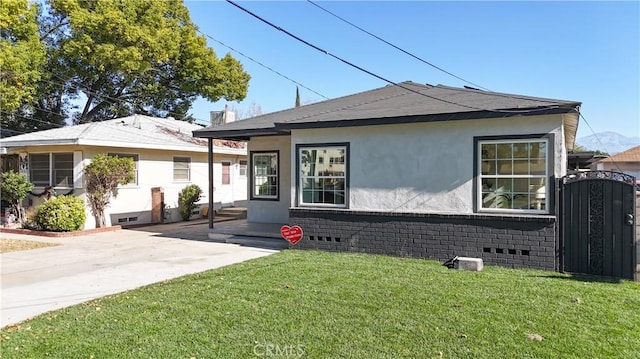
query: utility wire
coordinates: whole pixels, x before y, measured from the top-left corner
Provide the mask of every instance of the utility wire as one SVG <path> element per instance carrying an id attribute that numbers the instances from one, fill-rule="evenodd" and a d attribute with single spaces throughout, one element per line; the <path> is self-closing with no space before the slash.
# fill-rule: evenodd
<path id="1" fill-rule="evenodd" d="M 241 52 L 226 44 L 199 30 L 196 30 L 201 34 L 205 36 L 223 46 L 224 46 L 238 54 L 261 66 L 283 78 L 303 88 L 308 90 L 325 99 L 328 100 L 329 98 L 306 86 L 290 78 L 283 74 L 264 64 Z"/>
<path id="2" fill-rule="evenodd" d="M 467 80 L 452 73 L 419 57 L 380 37 L 362 28 L 330 11 L 314 2 L 310 0 L 306 1 L 327 13 L 333 16 L 355 28 L 369 35 L 403 53 L 429 66 L 460 80 L 483 90 L 490 91 L 486 88 Z"/>
<path id="3" fill-rule="evenodd" d="M 582 114 L 583 113 L 579 113 L 579 115 L 584 121 L 597 140 L 600 145 L 607 154 L 609 154 L 608 150 L 604 145 L 587 120 Z M 622 169 L 620 167 L 617 162 L 613 161 L 614 164 L 619 171 L 619 172 L 624 173 Z"/>
<path id="4" fill-rule="evenodd" d="M 127 99 L 114 97 L 104 94 L 93 91 L 74 82 L 70 81 L 70 87 L 74 89 L 80 90 L 90 95 L 94 95 L 96 98 L 100 98 L 109 100 L 113 102 L 117 102 L 135 106 L 140 105 L 136 103 Z M 66 84 L 49 80 L 40 79 L 40 81 L 49 83 L 60 86 L 67 86 Z M 194 120 L 199 121 L 204 124 L 208 124 L 209 122 L 205 120 L 191 116 Z M 55 115 L 59 115 L 58 114 L 42 109 L 41 110 Z M 60 81 L 66 82 L 67 81 L 55 75 L 53 76 L 57 77 Z"/>
<path id="5" fill-rule="evenodd" d="M 323 49 L 303 39 L 280 27 L 274 24 L 243 7 L 230 0 L 226 0 L 227 2 L 250 15 L 270 26 L 284 33 L 298 41 L 341 62 L 360 71 L 392 85 L 397 86 L 409 91 L 440 101 L 473 109 L 480 109 L 474 107 L 460 104 L 440 99 L 424 94 L 420 92 L 403 86 L 385 78 L 350 62 Z"/>
<path id="6" fill-rule="evenodd" d="M 325 50 L 309 42 L 274 24 L 245 8 L 230 0 L 226 0 L 227 2 L 262 22 L 282 32 L 300 42 L 341 62 L 360 71 L 394 86 L 398 87 L 413 93 L 438 101 L 474 110 L 495 112 L 500 113 L 530 113 L 535 111 L 539 111 L 543 109 L 549 109 L 558 108 L 558 105 L 550 106 L 546 106 L 542 108 L 522 110 L 503 110 L 497 109 L 491 110 L 487 109 L 463 104 L 435 97 L 421 92 L 394 82 L 382 76 L 365 69 Z M 500 96 L 500 94 L 495 95 Z"/>

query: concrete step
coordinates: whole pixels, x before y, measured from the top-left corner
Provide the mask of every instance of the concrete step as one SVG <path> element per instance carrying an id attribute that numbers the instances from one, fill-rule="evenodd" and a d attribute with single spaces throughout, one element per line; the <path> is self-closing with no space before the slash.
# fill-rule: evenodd
<path id="1" fill-rule="evenodd" d="M 219 233 L 209 233 L 208 236 L 209 240 L 213 242 L 236 244 L 243 246 L 253 247 L 269 249 L 280 250 L 289 248 L 289 243 L 285 240 L 281 238 L 277 238 L 257 237 L 236 235 Z"/>
<path id="2" fill-rule="evenodd" d="M 230 207 L 226 208 L 223 208 L 219 210 L 216 211 L 216 216 L 231 217 L 233 217 L 239 219 L 243 219 L 247 218 L 247 209 L 242 207 Z"/>

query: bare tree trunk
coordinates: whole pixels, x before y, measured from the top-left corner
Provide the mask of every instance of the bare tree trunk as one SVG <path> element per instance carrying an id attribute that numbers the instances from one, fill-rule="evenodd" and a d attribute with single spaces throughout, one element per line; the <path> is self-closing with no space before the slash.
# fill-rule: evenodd
<path id="1" fill-rule="evenodd" d="M 102 228 L 106 227 L 106 223 L 104 213 L 94 214 L 96 228 Z"/>

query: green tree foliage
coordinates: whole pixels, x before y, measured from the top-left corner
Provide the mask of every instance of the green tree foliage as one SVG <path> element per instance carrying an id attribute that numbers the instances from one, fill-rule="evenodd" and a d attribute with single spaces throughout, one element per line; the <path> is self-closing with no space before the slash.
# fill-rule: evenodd
<path id="1" fill-rule="evenodd" d="M 40 37 L 47 50 L 46 77 L 40 83 L 37 99 L 16 111 L 15 116 L 40 118 L 34 125 L 41 128 L 62 123 L 69 115 L 78 123 L 105 120 L 138 113 L 162 117 L 169 116 L 184 120 L 194 100 L 200 96 L 213 102 L 223 98 L 229 101 L 242 100 L 246 95 L 250 77 L 239 62 L 229 54 L 219 58 L 211 48 L 207 47 L 205 38 L 197 33 L 197 28 L 190 18 L 188 10 L 180 0 L 45 0 L 44 10 L 39 17 Z M 82 99 L 79 108 L 73 108 L 72 99 Z"/>
<path id="2" fill-rule="evenodd" d="M 35 218 L 36 224 L 42 229 L 48 231 L 74 231 L 82 229 L 86 219 L 85 209 L 83 200 L 79 197 L 73 196 L 59 196 L 52 198 L 38 207 Z"/>
<path id="3" fill-rule="evenodd" d="M 45 61 L 45 49 L 39 38 L 37 17 L 38 13 L 38 6 L 27 0 L 2 0 L 0 4 L 0 110 L 9 113 L 17 110 L 21 105 L 34 99 Z"/>
<path id="4" fill-rule="evenodd" d="M 102 154 L 95 155 L 90 164 L 84 168 L 84 173 L 86 184 L 86 195 L 96 222 L 96 228 L 106 227 L 106 222 L 104 212 L 110 201 L 112 196 L 116 198 L 118 185 L 123 185 L 132 182 L 135 176 L 135 169 L 133 159 L 124 157 L 109 156 Z"/>
<path id="5" fill-rule="evenodd" d="M 22 202 L 33 188 L 33 184 L 27 180 L 25 175 L 11 171 L 2 173 L 0 187 L 0 198 L 10 204 L 13 211 L 16 215 L 18 223 L 23 223 L 25 218 L 22 206 Z"/>
<path id="6" fill-rule="evenodd" d="M 185 187 L 179 194 L 178 202 L 179 204 L 179 212 L 182 220 L 187 221 L 189 220 L 193 211 L 197 207 L 196 204 L 201 198 L 203 192 L 201 188 L 196 184 L 192 184 Z"/>

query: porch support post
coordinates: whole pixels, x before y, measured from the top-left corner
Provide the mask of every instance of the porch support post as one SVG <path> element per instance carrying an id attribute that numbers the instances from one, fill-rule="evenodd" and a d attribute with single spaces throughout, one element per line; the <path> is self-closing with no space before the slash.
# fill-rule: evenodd
<path id="1" fill-rule="evenodd" d="M 209 229 L 214 228 L 214 170 L 213 139 L 208 137 L 208 168 L 209 186 L 208 190 L 209 194 L 209 204 L 208 215 Z"/>

